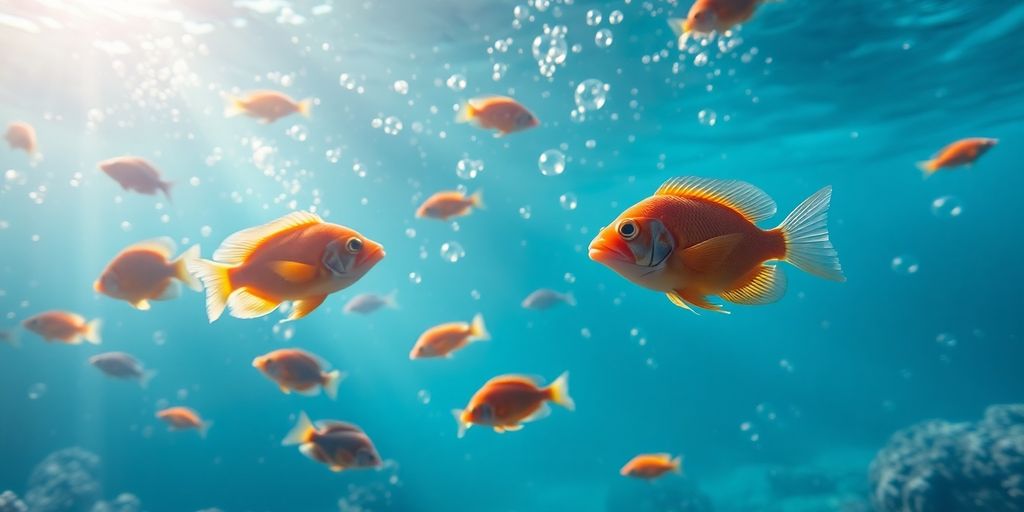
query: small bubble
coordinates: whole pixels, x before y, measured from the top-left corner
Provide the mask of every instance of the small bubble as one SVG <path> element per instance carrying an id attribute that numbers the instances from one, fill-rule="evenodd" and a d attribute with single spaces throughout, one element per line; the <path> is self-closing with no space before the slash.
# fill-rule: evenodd
<path id="1" fill-rule="evenodd" d="M 131 223 L 129 221 L 125 220 L 120 223 L 120 227 L 122 231 L 126 232 L 130 232 L 131 231 L 133 227 Z"/>
<path id="2" fill-rule="evenodd" d="M 166 344 L 167 338 L 167 332 L 160 330 L 154 332 L 152 337 L 154 344 L 158 346 L 162 346 Z"/>
<path id="3" fill-rule="evenodd" d="M 205 225 L 200 228 L 200 232 L 201 236 L 205 237 L 209 237 L 212 233 L 212 227 L 208 225 Z"/>
<path id="4" fill-rule="evenodd" d="M 30 385 L 28 390 L 27 395 L 30 400 L 36 400 L 40 398 L 46 394 L 47 390 L 47 384 L 40 382 Z"/>
<path id="5" fill-rule="evenodd" d="M 470 291 L 470 296 L 475 300 L 480 300 L 481 295 L 479 291 L 475 289 L 474 289 Z"/>
<path id="6" fill-rule="evenodd" d="M 562 174 L 565 170 L 566 166 L 565 156 L 559 151 L 555 149 L 550 149 L 542 153 L 539 157 L 538 162 L 538 166 L 542 174 L 546 176 L 553 176 Z"/>
<path id="7" fill-rule="evenodd" d="M 450 263 L 456 263 L 465 256 L 465 251 L 459 243 L 454 241 L 449 241 L 442 244 L 440 250 L 440 254 L 444 260 Z"/>
<path id="8" fill-rule="evenodd" d="M 916 274 L 919 270 L 919 264 L 917 259 L 911 255 L 901 255 L 893 258 L 891 262 L 891 267 L 893 271 L 899 274 L 911 275 Z"/>
<path id="9" fill-rule="evenodd" d="M 704 52 L 700 52 L 694 57 L 693 64 L 697 67 L 702 67 L 707 65 L 709 59 L 707 54 Z"/>
<path id="10" fill-rule="evenodd" d="M 572 284 L 576 282 L 576 277 L 573 273 L 566 272 L 563 277 L 565 282 L 569 284 Z"/>
<path id="11" fill-rule="evenodd" d="M 458 177 L 464 180 L 468 180 L 475 179 L 484 169 L 484 162 L 481 160 L 473 160 L 469 158 L 463 158 L 458 161 L 456 165 L 456 173 Z"/>
<path id="12" fill-rule="evenodd" d="M 941 333 L 936 336 L 936 343 L 945 348 L 955 348 L 958 342 L 956 338 L 953 334 L 947 333 Z"/>
<path id="13" fill-rule="evenodd" d="M 325 157 L 328 162 L 334 164 L 338 163 L 342 154 L 341 148 L 333 148 L 325 151 Z"/>
<path id="14" fill-rule="evenodd" d="M 623 13 L 618 10 L 614 10 L 609 14 L 608 19 L 609 24 L 613 25 L 617 25 L 623 21 Z"/>
<path id="15" fill-rule="evenodd" d="M 272 332 L 275 338 L 280 341 L 290 341 L 294 336 L 295 332 L 295 328 L 290 324 L 275 324 L 272 328 Z"/>
<path id="16" fill-rule="evenodd" d="M 600 24 L 602 20 L 602 16 L 601 12 L 595 9 L 589 9 L 586 14 L 586 21 L 587 25 L 591 26 L 595 26 Z"/>
<path id="17" fill-rule="evenodd" d="M 395 92 L 401 95 L 406 95 L 409 91 L 409 85 L 407 81 L 403 80 L 398 80 L 393 83 L 393 88 Z"/>
<path id="18" fill-rule="evenodd" d="M 431 394 L 426 389 L 422 389 L 417 392 L 417 397 L 420 403 L 424 405 L 428 405 L 431 401 Z"/>
<path id="19" fill-rule="evenodd" d="M 458 74 L 453 74 L 446 80 L 446 84 L 449 89 L 457 92 L 462 91 L 467 87 L 467 81 L 464 75 Z"/>
<path id="20" fill-rule="evenodd" d="M 563 193 L 559 198 L 559 202 L 561 206 L 564 210 L 575 210 L 578 205 L 578 200 L 575 194 L 571 192 Z"/>
<path id="21" fill-rule="evenodd" d="M 946 219 L 959 217 L 963 212 L 963 207 L 959 199 L 954 196 L 947 195 L 934 199 L 931 204 L 931 211 L 936 217 Z"/>
<path id="22" fill-rule="evenodd" d="M 408 277 L 409 281 L 413 284 L 417 284 L 417 285 L 422 283 L 422 276 L 416 272 L 409 272 Z"/>
<path id="23" fill-rule="evenodd" d="M 596 146 L 596 140 L 592 139 L 587 139 L 589 140 L 586 140 L 584 146 L 588 149 L 594 149 Z"/>
<path id="24" fill-rule="evenodd" d="M 286 132 L 287 135 L 294 140 L 301 142 L 307 141 L 308 135 L 308 129 L 303 125 L 299 124 L 295 124 L 288 128 Z"/>
<path id="25" fill-rule="evenodd" d="M 780 369 L 781 368 L 788 373 L 793 373 L 795 369 L 792 364 L 788 359 L 781 359 L 779 362 Z"/>
<path id="26" fill-rule="evenodd" d="M 529 220 L 532 215 L 532 209 L 528 204 L 519 208 L 518 212 L 521 218 L 525 220 Z"/>
<path id="27" fill-rule="evenodd" d="M 595 33 L 595 43 L 597 47 L 603 48 L 607 48 L 611 46 L 614 40 L 613 33 L 608 28 L 604 28 L 599 30 Z"/>
<path id="28" fill-rule="evenodd" d="M 580 329 L 580 333 L 582 338 L 586 339 L 590 339 L 592 337 L 592 333 L 590 329 L 585 327 Z"/>
<path id="29" fill-rule="evenodd" d="M 417 233 L 415 229 L 410 227 L 405 230 L 405 235 L 409 238 L 415 238 Z"/>
<path id="30" fill-rule="evenodd" d="M 708 126 L 715 126 L 717 123 L 717 115 L 715 111 L 708 109 L 703 109 L 698 112 L 698 120 L 701 125 Z"/>
<path id="31" fill-rule="evenodd" d="M 361 178 L 365 178 L 367 174 L 366 169 L 364 165 L 357 161 L 353 163 L 352 170 L 357 176 Z"/>

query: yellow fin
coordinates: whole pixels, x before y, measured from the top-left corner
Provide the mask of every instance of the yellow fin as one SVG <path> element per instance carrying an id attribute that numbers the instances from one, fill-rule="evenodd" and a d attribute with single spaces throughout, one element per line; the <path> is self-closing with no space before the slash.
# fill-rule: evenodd
<path id="1" fill-rule="evenodd" d="M 282 446 L 297 445 L 302 445 L 308 442 L 309 437 L 316 429 L 305 412 L 301 412 L 295 425 L 282 441 Z"/>
<path id="2" fill-rule="evenodd" d="M 311 114 L 311 109 L 313 104 L 313 100 L 311 98 L 307 98 L 298 102 L 296 105 L 297 112 L 302 116 L 306 118 L 310 118 Z"/>
<path id="3" fill-rule="evenodd" d="M 569 394 L 569 372 L 565 371 L 548 387 L 551 401 L 561 406 L 570 411 L 575 411 L 575 402 Z"/>
<path id="4" fill-rule="evenodd" d="M 296 227 L 323 223 L 322 219 L 316 214 L 303 211 L 296 211 L 269 223 L 237 232 L 228 237 L 214 253 L 213 259 L 224 263 L 235 264 L 241 263 L 267 239 L 276 234 Z"/>
<path id="5" fill-rule="evenodd" d="M 279 303 L 275 303 L 257 296 L 248 291 L 245 287 L 234 292 L 229 298 L 227 303 L 231 316 L 242 319 L 250 319 L 264 316 L 272 312 L 278 307 Z"/>
<path id="6" fill-rule="evenodd" d="M 695 314 L 699 315 L 699 313 L 695 310 L 677 293 L 673 291 L 666 294 L 668 298 L 672 303 L 678 307 L 685 309 Z"/>
<path id="7" fill-rule="evenodd" d="M 323 303 L 327 296 L 326 294 L 322 296 L 310 298 L 293 302 L 292 309 L 288 317 L 284 321 L 286 322 L 300 319 L 306 316 L 319 307 Z"/>
<path id="8" fill-rule="evenodd" d="M 176 258 L 172 263 L 175 273 L 175 278 L 179 280 L 194 291 L 201 291 L 203 287 L 199 279 L 192 275 L 189 269 L 193 262 L 200 258 L 201 250 L 199 244 L 192 246 Z"/>
<path id="9" fill-rule="evenodd" d="M 742 286 L 719 294 L 722 299 L 733 303 L 749 305 L 758 305 L 776 302 L 785 294 L 787 281 L 785 275 L 781 268 L 771 265 L 763 265 L 753 271 L 749 281 Z"/>
<path id="10" fill-rule="evenodd" d="M 752 222 L 763 220 L 772 217 L 777 212 L 777 207 L 774 201 L 764 192 L 758 188 L 745 182 L 734 180 L 723 180 L 694 177 L 677 177 L 667 181 L 657 190 L 656 195 L 669 195 L 709 201 L 721 204 L 739 213 Z"/>
<path id="11" fill-rule="evenodd" d="M 318 273 L 318 269 L 316 266 L 298 262 L 290 261 L 274 261 L 269 264 L 272 271 L 283 279 L 293 283 L 305 283 L 310 281 L 316 277 Z"/>
<path id="12" fill-rule="evenodd" d="M 283 385 L 279 385 L 279 389 L 280 389 L 282 393 L 287 394 L 291 394 L 291 389 Z"/>
<path id="13" fill-rule="evenodd" d="M 729 312 L 723 309 L 721 305 L 714 304 L 709 302 L 706 297 L 689 293 L 681 292 L 677 290 L 675 295 L 682 303 L 700 308 L 725 314 L 729 314 Z M 669 293 L 670 300 L 676 301 L 671 298 L 673 294 Z M 686 307 L 692 310 L 692 308 Z"/>
<path id="14" fill-rule="evenodd" d="M 200 259 L 187 259 L 185 263 L 188 271 L 197 277 L 206 288 L 206 306 L 209 322 L 212 323 L 222 315 L 234 290 L 230 278 L 229 272 L 232 267 L 212 261 Z"/>
<path id="15" fill-rule="evenodd" d="M 701 272 L 708 272 L 718 267 L 742 239 L 743 235 L 738 233 L 734 233 L 711 238 L 686 249 L 681 252 L 683 263 L 689 268 Z"/>
<path id="16" fill-rule="evenodd" d="M 151 306 L 148 300 L 143 299 L 131 304 L 134 308 L 140 311 L 147 311 L 151 309 Z"/>
<path id="17" fill-rule="evenodd" d="M 523 426 L 524 425 L 518 424 L 514 425 L 507 425 L 503 427 L 505 433 L 506 432 L 510 432 L 522 430 Z"/>

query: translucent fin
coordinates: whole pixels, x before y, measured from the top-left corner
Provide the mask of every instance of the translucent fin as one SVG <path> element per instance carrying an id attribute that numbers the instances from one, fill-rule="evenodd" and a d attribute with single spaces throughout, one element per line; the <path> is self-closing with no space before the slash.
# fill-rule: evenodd
<path id="1" fill-rule="evenodd" d="M 247 112 L 244 101 L 240 98 L 228 96 L 227 99 L 227 104 L 224 112 L 224 116 L 229 118 L 244 114 Z"/>
<path id="2" fill-rule="evenodd" d="M 831 193 L 831 187 L 827 186 L 811 196 L 798 206 L 782 223 L 777 229 L 781 232 L 785 241 L 786 253 L 784 260 L 804 271 L 822 278 L 841 282 L 845 281 L 837 253 L 829 239 L 827 224 Z"/>
<path id="3" fill-rule="evenodd" d="M 102 324 L 102 320 L 97 318 L 92 320 L 86 324 L 82 333 L 81 334 L 81 338 L 93 345 L 100 345 L 102 341 L 101 332 Z"/>
<path id="4" fill-rule="evenodd" d="M 672 467 L 672 471 L 677 474 L 682 474 L 683 472 L 682 466 L 683 462 L 683 456 L 677 456 L 670 459 L 670 464 Z"/>
<path id="5" fill-rule="evenodd" d="M 936 159 L 932 159 L 924 161 L 917 162 L 916 166 L 923 174 L 925 178 L 929 177 L 937 171 L 939 167 Z"/>
<path id="6" fill-rule="evenodd" d="M 465 435 L 466 432 L 473 424 L 463 421 L 462 416 L 464 411 L 461 409 L 453 409 L 452 413 L 458 425 L 457 438 L 462 439 Z"/>
<path id="7" fill-rule="evenodd" d="M 145 299 L 142 299 L 130 305 L 140 311 L 147 311 L 151 309 L 151 305 L 149 301 Z"/>
<path id="8" fill-rule="evenodd" d="M 300 319 L 306 316 L 319 307 L 326 299 L 327 295 L 316 297 L 293 302 L 291 311 L 288 317 L 282 322 L 288 322 Z"/>
<path id="9" fill-rule="evenodd" d="M 140 377 L 138 381 L 141 388 L 143 389 L 147 389 L 150 381 L 159 373 L 155 370 L 145 370 Z"/>
<path id="10" fill-rule="evenodd" d="M 709 302 L 705 296 L 697 295 L 676 290 L 675 293 L 679 300 L 685 304 L 694 306 L 699 308 L 724 314 L 730 314 L 720 305 Z M 672 300 L 672 294 L 670 294 L 670 300 Z"/>
<path id="11" fill-rule="evenodd" d="M 334 370 L 324 374 L 325 379 L 322 386 L 326 395 L 332 400 L 336 400 L 340 382 L 345 379 L 346 374 L 337 370 Z"/>
<path id="12" fill-rule="evenodd" d="M 201 291 L 203 287 L 199 279 L 192 275 L 189 269 L 192 262 L 199 260 L 201 253 L 200 245 L 197 244 L 192 246 L 176 258 L 172 263 L 175 270 L 175 278 L 182 282 L 187 286 L 194 291 Z"/>
<path id="13" fill-rule="evenodd" d="M 286 386 L 282 384 L 279 384 L 279 388 L 282 393 L 287 395 L 291 394 L 291 389 Z"/>
<path id="14" fill-rule="evenodd" d="M 682 37 L 685 33 L 684 24 L 685 26 L 686 19 L 680 18 L 668 18 L 668 26 L 672 29 L 674 33 L 677 38 Z"/>
<path id="15" fill-rule="evenodd" d="M 313 105 L 313 100 L 308 98 L 302 100 L 298 102 L 296 107 L 298 113 L 302 116 L 306 118 L 311 118 L 311 109 Z"/>
<path id="16" fill-rule="evenodd" d="M 482 313 L 478 313 L 473 318 L 470 327 L 470 341 L 487 341 L 491 339 L 490 334 L 487 330 Z"/>
<path id="17" fill-rule="evenodd" d="M 719 267 L 742 239 L 744 235 L 737 233 L 733 233 L 712 238 L 692 246 L 682 251 L 682 262 L 689 268 L 701 272 L 709 272 Z"/>
<path id="18" fill-rule="evenodd" d="M 237 264 L 242 262 L 268 238 L 283 231 L 297 227 L 307 225 L 318 224 L 323 222 L 321 218 L 315 214 L 302 211 L 296 211 L 269 223 L 240 231 L 228 237 L 221 245 L 213 255 L 213 259 L 224 263 Z"/>
<path id="19" fill-rule="evenodd" d="M 314 279 L 318 273 L 318 267 L 303 263 L 291 261 L 275 261 L 269 263 L 270 269 L 281 278 L 292 283 L 306 283 Z"/>
<path id="20" fill-rule="evenodd" d="M 385 306 L 391 309 L 399 309 L 399 305 L 397 299 L 398 291 L 397 289 L 392 291 L 386 295 L 382 298 Z"/>
<path id="21" fill-rule="evenodd" d="M 666 294 L 668 298 L 672 303 L 678 307 L 685 309 L 695 314 L 699 315 L 699 313 L 695 310 L 687 303 L 682 298 L 679 294 L 673 291 Z"/>
<path id="22" fill-rule="evenodd" d="M 523 429 L 523 425 L 519 424 L 515 424 L 517 425 L 506 425 L 502 427 L 501 433 L 518 431 Z M 498 428 L 497 426 L 496 429 Z"/>
<path id="23" fill-rule="evenodd" d="M 319 462 L 321 462 L 321 460 L 317 453 L 317 450 L 315 445 L 311 443 L 306 443 L 299 446 L 299 450 L 303 455 L 312 460 Z"/>
<path id="24" fill-rule="evenodd" d="M 753 271 L 749 280 L 745 285 L 719 294 L 722 299 L 736 304 L 755 305 L 769 304 L 780 300 L 786 291 L 787 283 L 786 277 L 781 268 L 771 265 L 763 265 Z"/>
<path id="25" fill-rule="evenodd" d="M 167 181 L 160 181 L 158 184 L 159 189 L 160 189 L 169 203 L 173 203 L 171 194 L 171 190 L 173 186 L 173 182 Z"/>
<path id="26" fill-rule="evenodd" d="M 275 303 L 257 296 L 249 292 L 247 288 L 242 288 L 234 292 L 227 301 L 231 316 L 242 319 L 248 319 L 262 317 L 274 311 L 279 305 L 279 303 Z"/>
<path id="27" fill-rule="evenodd" d="M 470 195 L 469 199 L 472 205 L 476 208 L 481 210 L 486 209 L 484 202 L 482 193 L 482 189 L 477 189 L 474 193 Z"/>
<path id="28" fill-rule="evenodd" d="M 541 404 L 537 411 L 522 420 L 523 423 L 537 421 L 545 418 L 551 415 L 551 408 L 545 403 L 541 403 Z"/>
<path id="29" fill-rule="evenodd" d="M 464 103 L 459 111 L 456 116 L 456 123 L 467 123 L 477 116 L 477 110 L 472 104 L 473 99 Z"/>
<path id="30" fill-rule="evenodd" d="M 153 300 L 162 301 L 172 300 L 181 296 L 181 285 L 176 281 L 172 280 L 168 280 L 165 287 L 158 296 L 153 298 Z"/>
<path id="31" fill-rule="evenodd" d="M 777 208 L 775 202 L 764 192 L 758 188 L 745 182 L 734 180 L 723 180 L 694 177 L 679 177 L 668 180 L 657 190 L 656 195 L 670 195 L 710 201 L 724 205 L 736 211 L 752 222 L 763 220 L 771 217 L 776 214 Z"/>
<path id="32" fill-rule="evenodd" d="M 547 388 L 550 395 L 550 400 L 555 403 L 571 411 L 575 410 L 575 404 L 569 393 L 569 384 L 568 382 L 569 372 L 565 371 Z"/>
<path id="33" fill-rule="evenodd" d="M 310 436 L 316 430 L 305 411 L 300 413 L 295 426 L 293 427 L 282 441 L 282 446 L 299 445 L 307 443 Z"/>
<path id="34" fill-rule="evenodd" d="M 213 425 L 213 421 L 201 421 L 197 428 L 199 434 L 202 439 L 206 439 L 209 430 Z"/>
<path id="35" fill-rule="evenodd" d="M 209 322 L 212 323 L 222 316 L 233 290 L 229 273 L 231 266 L 207 260 L 187 260 L 186 265 L 189 271 L 199 279 L 206 288 L 206 307 Z"/>
<path id="36" fill-rule="evenodd" d="M 573 292 L 569 291 L 562 295 L 562 299 L 567 305 L 575 307 L 577 305 L 577 301 Z"/>

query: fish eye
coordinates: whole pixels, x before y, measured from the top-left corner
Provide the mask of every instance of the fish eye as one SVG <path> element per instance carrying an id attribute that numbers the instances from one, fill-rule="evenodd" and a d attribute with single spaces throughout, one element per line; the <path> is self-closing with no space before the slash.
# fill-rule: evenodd
<path id="1" fill-rule="evenodd" d="M 346 250 L 353 254 L 360 252 L 363 247 L 363 241 L 358 238 L 354 237 L 349 239 L 346 243 Z"/>
<path id="2" fill-rule="evenodd" d="M 477 420 L 485 422 L 490 421 L 493 417 L 493 411 L 492 407 L 488 404 L 482 404 L 475 408 L 474 412 Z"/>
<path id="3" fill-rule="evenodd" d="M 639 227 L 636 222 L 630 219 L 626 219 L 619 223 L 617 227 L 617 232 L 624 240 L 629 241 L 635 239 L 639 232 Z"/>

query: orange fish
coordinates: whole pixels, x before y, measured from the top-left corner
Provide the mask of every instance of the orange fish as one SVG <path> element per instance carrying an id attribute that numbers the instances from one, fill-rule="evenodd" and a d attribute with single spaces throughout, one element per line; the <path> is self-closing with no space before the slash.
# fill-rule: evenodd
<path id="1" fill-rule="evenodd" d="M 163 181 L 160 172 L 151 164 L 142 158 L 133 156 L 122 156 L 99 162 L 98 167 L 109 176 L 120 184 L 124 190 L 129 190 L 148 195 L 155 195 L 158 190 L 162 192 L 169 201 L 171 199 L 170 190 L 173 184 L 167 181 Z"/>
<path id="2" fill-rule="evenodd" d="M 337 370 L 328 372 L 323 369 L 326 365 L 317 356 L 298 349 L 280 349 L 254 359 L 252 365 L 278 384 L 282 392 L 287 394 L 293 391 L 307 395 L 315 395 L 322 388 L 330 399 L 336 399 L 339 384 L 346 375 Z"/>
<path id="3" fill-rule="evenodd" d="M 43 337 L 45 341 L 58 341 L 68 344 L 80 344 L 83 340 L 91 344 L 97 345 L 101 343 L 100 329 L 103 323 L 99 318 L 87 322 L 82 316 L 73 313 L 62 311 L 47 311 L 28 318 L 22 324 L 25 328 Z"/>
<path id="4" fill-rule="evenodd" d="M 682 457 L 673 457 L 670 454 L 662 453 L 660 454 L 645 454 L 637 455 L 621 468 L 620 473 L 623 476 L 633 477 L 650 480 L 660 477 L 669 472 L 673 472 L 678 474 L 682 473 Z"/>
<path id="5" fill-rule="evenodd" d="M 998 143 L 998 139 L 986 138 L 967 138 L 955 142 L 945 147 L 932 159 L 918 163 L 918 167 L 927 177 L 941 169 L 952 168 L 965 165 L 970 166 L 984 154 Z"/>
<path id="6" fill-rule="evenodd" d="M 486 341 L 490 339 L 490 335 L 487 331 L 482 314 L 476 314 L 471 323 L 459 322 L 446 323 L 430 328 L 420 336 L 409 355 L 409 359 L 435 358 L 440 357 L 451 358 L 454 352 L 475 341 Z"/>
<path id="7" fill-rule="evenodd" d="M 512 98 L 496 96 L 471 99 L 463 105 L 456 120 L 460 123 L 475 122 L 480 128 L 498 130 L 494 137 L 499 137 L 538 126 L 540 121 L 522 105 Z"/>
<path id="8" fill-rule="evenodd" d="M 765 262 L 780 260 L 785 261 L 808 273 L 835 281 L 844 281 L 837 253 L 829 240 L 826 223 L 832 187 L 825 187 L 800 204 L 776 229 L 762 230 L 755 223 L 772 217 L 776 212 L 775 202 L 760 189 L 740 181 L 682 177 L 668 180 L 652 196 L 629 208 L 600 232 L 590 245 L 588 256 L 642 287 L 666 293 L 673 304 L 695 312 L 691 306 L 722 312 L 722 306 L 708 302 L 707 295 L 717 295 L 728 302 L 751 305 L 772 303 L 780 299 L 786 290 L 786 280 L 781 268 Z"/>
<path id="9" fill-rule="evenodd" d="M 214 422 L 210 421 L 205 421 L 201 419 L 197 412 L 189 408 L 179 406 L 161 410 L 157 412 L 156 417 L 169 425 L 169 429 L 173 431 L 180 430 L 196 429 L 201 437 L 205 439 L 208 431 Z"/>
<path id="10" fill-rule="evenodd" d="M 35 129 L 30 124 L 21 121 L 17 121 L 8 125 L 5 138 L 11 149 L 20 149 L 31 155 L 35 155 L 37 151 L 37 141 Z"/>
<path id="11" fill-rule="evenodd" d="M 350 469 L 380 468 L 383 462 L 369 436 L 359 427 L 349 423 L 337 421 L 320 421 L 314 426 L 306 414 L 301 412 L 297 423 L 281 443 L 285 446 L 298 445 L 301 453 L 318 462 L 325 464 L 333 471 L 338 472 Z"/>
<path id="12" fill-rule="evenodd" d="M 539 387 L 534 378 L 517 375 L 507 375 L 496 377 L 487 382 L 471 399 L 466 408 L 453 410 L 453 414 L 458 424 L 458 438 L 463 437 L 467 429 L 474 425 L 490 426 L 498 433 L 521 430 L 523 423 L 538 420 L 548 416 L 550 412 L 547 402 L 553 402 L 571 411 L 575 409 L 575 404 L 569 395 L 568 372 L 564 372 L 548 387 Z"/>
<path id="13" fill-rule="evenodd" d="M 310 115 L 313 99 L 305 99 L 297 102 L 288 96 L 280 92 L 267 90 L 253 92 L 242 98 L 228 97 L 229 104 L 225 112 L 226 117 L 231 117 L 242 114 L 258 119 L 265 124 L 271 123 L 281 118 L 297 113 L 308 118 Z"/>
<path id="14" fill-rule="evenodd" d="M 484 210 L 484 206 L 481 189 L 467 197 L 464 193 L 457 191 L 444 191 L 436 193 L 428 198 L 418 209 L 415 215 L 419 218 L 432 218 L 446 221 L 453 217 L 460 217 L 470 214 L 473 208 Z"/>
<path id="15" fill-rule="evenodd" d="M 324 222 L 317 214 L 298 211 L 264 225 L 237 232 L 226 239 L 213 255 L 215 261 L 195 260 L 188 263 L 189 270 L 200 278 L 206 288 L 208 317 L 211 323 L 219 318 L 227 307 L 235 318 L 256 318 L 269 314 L 285 301 L 293 301 L 293 306 L 287 321 L 303 318 L 321 305 L 328 295 L 352 285 L 384 257 L 384 247 L 349 228 Z"/>
<path id="16" fill-rule="evenodd" d="M 188 272 L 187 266 L 190 261 L 200 258 L 200 245 L 194 245 L 176 259 L 170 260 L 177 248 L 171 238 L 163 237 L 130 246 L 119 253 L 108 265 L 94 285 L 94 290 L 110 297 L 126 301 L 138 310 L 150 310 L 150 300 L 169 300 L 180 296 L 179 280 L 197 292 L 202 290 L 201 283 Z"/>
<path id="17" fill-rule="evenodd" d="M 686 19 L 675 18 L 669 19 L 669 24 L 678 37 L 691 32 L 702 34 L 708 34 L 716 31 L 720 33 L 727 31 L 736 25 L 748 21 L 754 14 L 758 6 L 771 0 L 696 0 L 689 11 Z"/>

